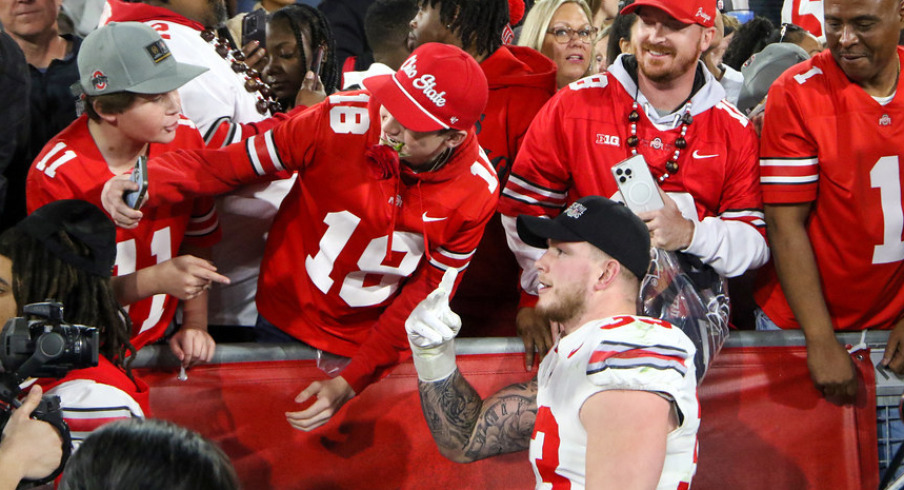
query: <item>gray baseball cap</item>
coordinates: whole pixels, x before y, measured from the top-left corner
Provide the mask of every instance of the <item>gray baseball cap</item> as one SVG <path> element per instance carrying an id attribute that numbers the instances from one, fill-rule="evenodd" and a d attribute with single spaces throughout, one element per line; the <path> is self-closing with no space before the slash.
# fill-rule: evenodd
<path id="1" fill-rule="evenodd" d="M 793 65 L 809 59 L 809 54 L 803 49 L 794 43 L 774 43 L 768 45 L 761 51 L 751 56 L 740 69 L 744 79 L 737 106 L 743 113 L 747 114 L 765 98 L 770 87 L 780 75 Z"/>
<path id="2" fill-rule="evenodd" d="M 80 76 L 80 85 L 85 94 L 94 96 L 127 91 L 140 94 L 158 94 L 175 90 L 202 73 L 209 68 L 177 62 L 160 36 L 153 28 L 139 22 L 125 22 L 109 24 L 89 34 L 82 43 L 77 60 Z"/>

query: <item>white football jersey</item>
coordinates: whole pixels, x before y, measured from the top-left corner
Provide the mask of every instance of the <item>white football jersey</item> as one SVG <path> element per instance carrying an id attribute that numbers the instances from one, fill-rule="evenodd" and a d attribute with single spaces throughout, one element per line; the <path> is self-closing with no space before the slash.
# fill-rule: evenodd
<path id="1" fill-rule="evenodd" d="M 593 394 L 606 390 L 640 390 L 654 392 L 672 400 L 678 409 L 679 426 L 668 435 L 665 462 L 657 489 L 687 489 L 696 470 L 697 436 L 700 420 L 694 361 L 695 347 L 682 331 L 661 320 L 635 316 L 617 316 L 588 323 L 559 340 L 556 346 L 543 360 L 538 371 L 538 413 L 530 448 L 530 458 L 537 480 L 537 489 L 584 488 L 587 435 L 579 416 L 582 405 Z"/>

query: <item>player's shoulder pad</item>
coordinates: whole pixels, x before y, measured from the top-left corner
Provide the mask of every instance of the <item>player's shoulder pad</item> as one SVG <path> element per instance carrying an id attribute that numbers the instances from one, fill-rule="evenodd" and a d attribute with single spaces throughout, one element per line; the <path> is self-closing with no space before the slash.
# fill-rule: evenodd
<path id="1" fill-rule="evenodd" d="M 594 338 L 600 338 L 589 357 L 586 372 L 589 377 L 607 371 L 620 372 L 635 369 L 650 369 L 663 372 L 675 371 L 683 377 L 693 363 L 693 347 L 681 331 L 665 321 L 653 318 L 626 315 L 609 318 L 595 327 L 606 332 Z"/>

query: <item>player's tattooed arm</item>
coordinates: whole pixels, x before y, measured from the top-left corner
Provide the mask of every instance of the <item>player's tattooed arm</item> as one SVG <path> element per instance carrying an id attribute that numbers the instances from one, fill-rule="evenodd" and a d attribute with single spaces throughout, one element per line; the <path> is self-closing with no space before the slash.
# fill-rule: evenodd
<path id="1" fill-rule="evenodd" d="M 423 412 L 434 439 L 441 453 L 455 462 L 469 462 L 495 455 L 523 450 L 528 448 L 537 412 L 537 383 L 535 378 L 525 383 L 510 385 L 483 401 L 478 394 L 457 369 L 451 376 L 436 382 L 418 382 Z"/>

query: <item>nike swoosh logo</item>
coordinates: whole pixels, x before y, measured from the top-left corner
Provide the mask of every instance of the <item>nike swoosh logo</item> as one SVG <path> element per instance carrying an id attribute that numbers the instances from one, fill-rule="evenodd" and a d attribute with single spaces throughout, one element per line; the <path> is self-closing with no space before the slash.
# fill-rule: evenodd
<path id="1" fill-rule="evenodd" d="M 698 153 L 698 150 L 695 150 L 692 155 L 694 158 L 698 159 L 702 159 L 713 158 L 719 156 L 718 154 L 706 155 L 702 155 Z"/>
<path id="2" fill-rule="evenodd" d="M 448 218 L 446 217 L 435 218 L 433 217 L 428 217 L 427 213 L 425 211 L 422 216 L 423 223 L 424 222 L 433 222 L 445 220 Z"/>

